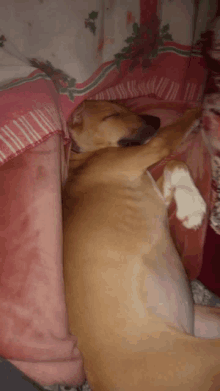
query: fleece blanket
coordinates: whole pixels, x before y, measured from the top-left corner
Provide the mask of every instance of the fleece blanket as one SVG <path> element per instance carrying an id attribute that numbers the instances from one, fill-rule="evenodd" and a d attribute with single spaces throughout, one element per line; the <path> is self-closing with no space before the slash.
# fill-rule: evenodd
<path id="1" fill-rule="evenodd" d="M 1 261 L 0 266 L 0 355 L 8 359 L 26 374 L 42 384 L 65 383 L 77 385 L 85 381 L 81 355 L 77 348 L 77 338 L 69 334 L 64 295 L 62 272 L 62 235 L 61 188 L 67 174 L 70 139 L 66 126 L 66 122 L 71 112 L 85 99 L 123 100 L 135 110 L 141 107 L 138 98 L 147 97 L 143 105 L 164 100 L 173 104 L 171 112 L 163 113 L 163 121 L 171 121 L 185 110 L 187 105 L 201 105 L 207 71 L 199 41 L 202 32 L 211 22 L 217 8 L 217 2 L 203 1 L 200 8 L 198 1 L 150 1 L 130 2 L 114 0 L 84 2 L 67 0 L 18 2 L 14 0 L 0 1 L 1 18 L 0 47 L 0 103 L 1 107 L 0 130 L 0 180 L 2 184 L 0 194 Z M 208 203 L 210 194 L 210 175 L 207 151 L 197 123 L 193 129 L 192 136 L 179 152 L 180 158 L 185 159 L 188 147 L 191 151 L 189 164 L 192 169 L 195 158 L 197 163 L 194 175 Z M 204 238 L 204 229 L 193 239 L 198 245 L 193 255 L 195 261 L 196 253 L 201 254 Z M 193 271 L 188 261 L 188 275 L 195 276 L 201 266 L 201 255 Z M 206 190 L 202 185 L 201 170 L 206 177 Z M 185 239 L 181 239 L 182 247 L 186 248 Z M 183 105 L 181 110 L 178 101 Z"/>

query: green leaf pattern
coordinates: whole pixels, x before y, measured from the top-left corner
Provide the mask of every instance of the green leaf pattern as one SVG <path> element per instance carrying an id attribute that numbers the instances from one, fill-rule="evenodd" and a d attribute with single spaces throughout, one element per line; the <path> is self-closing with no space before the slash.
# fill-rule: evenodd
<path id="1" fill-rule="evenodd" d="M 142 63 L 142 67 L 148 67 L 151 65 L 151 61 L 158 55 L 158 51 L 159 47 L 163 46 L 166 41 L 173 41 L 172 35 L 169 32 L 170 27 L 168 23 L 160 28 L 160 22 L 157 18 L 157 20 L 152 20 L 150 26 L 138 25 L 137 23 L 133 23 L 133 30 L 132 35 L 126 38 L 125 41 L 128 45 L 122 48 L 121 52 L 114 55 L 115 59 L 115 63 L 118 69 L 120 69 L 121 63 L 124 60 L 130 59 L 133 60 L 132 65 L 130 70 L 133 70 L 134 66 L 138 65 L 138 63 Z"/>
<path id="2" fill-rule="evenodd" d="M 61 70 L 56 68 L 52 65 L 50 61 L 43 62 L 36 59 L 29 59 L 30 65 L 41 70 L 50 77 L 59 93 L 68 95 L 70 100 L 74 102 L 74 95 L 73 90 L 75 87 L 76 83 L 76 79 L 71 77 Z"/>
<path id="3" fill-rule="evenodd" d="M 98 12 L 94 11 L 93 11 L 88 15 L 89 17 L 85 19 L 85 27 L 89 29 L 93 34 L 94 36 L 96 33 L 96 28 L 95 21 L 98 17 Z"/>
<path id="4" fill-rule="evenodd" d="M 169 31 L 169 23 L 160 28 L 160 19 L 153 17 L 149 25 L 139 25 L 135 22 L 132 26 L 132 35 L 127 37 L 124 41 L 127 45 L 122 48 L 121 52 L 115 54 L 115 64 L 119 70 L 122 62 L 127 59 L 133 60 L 131 62 L 130 71 L 132 71 L 137 65 L 141 63 L 143 69 L 147 68 L 151 65 L 151 61 L 158 55 L 158 47 L 163 46 L 166 41 L 173 41 L 172 36 Z M 70 100 L 74 102 L 74 89 L 76 85 L 76 79 L 71 77 L 61 70 L 56 68 L 48 61 L 43 62 L 36 59 L 30 59 L 30 64 L 35 67 L 40 69 L 50 77 L 59 93 L 68 95 Z M 98 17 L 98 12 L 92 11 L 88 14 L 88 18 L 85 21 L 85 27 L 88 28 L 95 36 L 96 30 L 95 22 Z M 2 34 L 0 37 L 0 48 L 4 45 L 5 38 Z"/>
<path id="5" fill-rule="evenodd" d="M 4 47 L 4 43 L 6 40 L 5 36 L 3 35 L 1 35 L 0 38 L 0 47 Z"/>

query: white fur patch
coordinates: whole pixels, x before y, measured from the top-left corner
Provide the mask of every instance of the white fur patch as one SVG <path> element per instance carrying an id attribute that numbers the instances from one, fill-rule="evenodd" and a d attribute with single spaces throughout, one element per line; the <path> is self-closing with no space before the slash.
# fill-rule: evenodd
<path id="1" fill-rule="evenodd" d="M 165 176 L 164 187 L 164 193 L 165 197 L 169 195 L 172 189 L 174 189 L 174 197 L 176 204 L 176 215 L 178 219 L 182 222 L 183 226 L 189 229 L 197 229 L 202 223 L 204 216 L 206 212 L 206 205 L 203 199 L 195 185 L 192 179 L 188 170 L 187 166 L 177 167 L 172 170 L 168 170 Z"/>

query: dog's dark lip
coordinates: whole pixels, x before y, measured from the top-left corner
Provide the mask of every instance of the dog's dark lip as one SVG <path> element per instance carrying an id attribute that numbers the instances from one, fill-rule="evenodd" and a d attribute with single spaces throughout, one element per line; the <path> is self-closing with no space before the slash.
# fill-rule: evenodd
<path id="1" fill-rule="evenodd" d="M 80 153 L 81 151 L 80 147 L 78 145 L 75 141 L 75 140 L 72 139 L 71 151 L 76 153 Z"/>
<path id="2" fill-rule="evenodd" d="M 138 140 L 132 139 L 134 140 L 130 139 L 127 139 L 129 140 L 122 139 L 124 140 L 119 140 L 118 143 L 119 146 L 122 147 L 130 147 L 139 146 L 143 144 L 144 143 Z"/>
<path id="3" fill-rule="evenodd" d="M 215 115 L 220 116 L 220 112 L 214 109 L 210 109 L 210 112 L 214 113 Z"/>
<path id="4" fill-rule="evenodd" d="M 143 126 L 139 128 L 135 136 L 131 137 L 124 137 L 118 140 L 118 145 L 121 147 L 130 147 L 137 146 L 145 144 L 153 137 L 157 134 L 159 127 L 158 125 L 158 128 L 152 127 L 154 126 L 144 124 Z"/>

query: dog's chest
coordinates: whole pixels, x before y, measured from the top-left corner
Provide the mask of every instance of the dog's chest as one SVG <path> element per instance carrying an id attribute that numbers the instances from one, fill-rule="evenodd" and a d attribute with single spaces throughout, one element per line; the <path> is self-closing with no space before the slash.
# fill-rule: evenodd
<path id="1" fill-rule="evenodd" d="M 104 229 L 111 231 L 111 235 L 124 235 L 134 237 L 136 236 L 136 240 L 143 240 L 156 231 L 158 234 L 165 224 L 166 218 L 166 207 L 161 197 L 151 188 L 144 183 L 138 183 L 114 184 L 103 183 L 95 185 L 91 187 L 78 188 L 72 200 L 73 212 L 75 216 L 74 220 L 77 227 L 80 221 L 88 221 L 88 217 L 92 220 L 97 232 Z"/>

